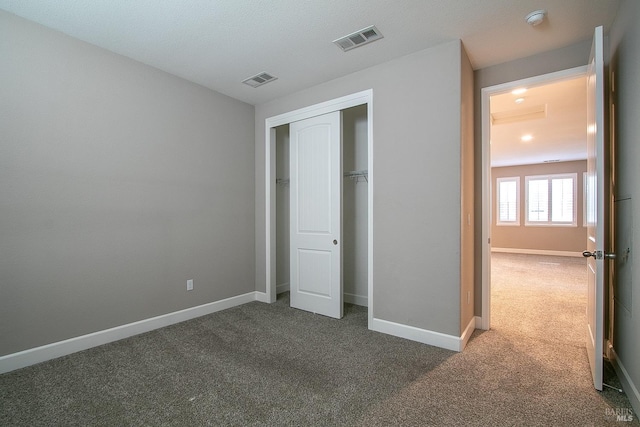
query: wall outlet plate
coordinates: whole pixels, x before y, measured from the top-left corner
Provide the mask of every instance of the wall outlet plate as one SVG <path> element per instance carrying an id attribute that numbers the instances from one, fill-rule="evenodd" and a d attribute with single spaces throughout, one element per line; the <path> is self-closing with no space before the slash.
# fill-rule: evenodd
<path id="1" fill-rule="evenodd" d="M 187 291 L 189 291 L 193 290 L 193 279 L 189 279 L 188 281 L 187 279 Z"/>

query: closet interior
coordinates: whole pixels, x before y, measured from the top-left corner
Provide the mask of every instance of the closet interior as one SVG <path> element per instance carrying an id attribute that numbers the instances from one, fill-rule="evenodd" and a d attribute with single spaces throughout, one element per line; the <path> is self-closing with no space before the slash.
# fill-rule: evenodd
<path id="1" fill-rule="evenodd" d="M 342 252 L 343 302 L 364 306 L 368 305 L 368 159 L 368 138 L 367 105 L 361 105 L 342 110 L 342 146 L 343 178 L 342 203 L 342 234 L 343 248 Z M 276 273 L 277 293 L 289 291 L 290 257 L 289 247 L 289 124 L 276 127 Z"/>

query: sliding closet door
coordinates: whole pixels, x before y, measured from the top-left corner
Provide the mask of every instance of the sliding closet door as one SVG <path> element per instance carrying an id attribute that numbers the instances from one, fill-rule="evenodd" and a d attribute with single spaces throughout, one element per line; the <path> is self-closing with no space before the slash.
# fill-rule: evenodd
<path id="1" fill-rule="evenodd" d="M 290 286 L 291 306 L 300 309 L 340 319 L 343 313 L 342 288 L 342 232 L 341 228 L 342 166 L 341 161 L 342 147 L 341 112 L 335 112 L 296 122 L 290 124 Z"/>

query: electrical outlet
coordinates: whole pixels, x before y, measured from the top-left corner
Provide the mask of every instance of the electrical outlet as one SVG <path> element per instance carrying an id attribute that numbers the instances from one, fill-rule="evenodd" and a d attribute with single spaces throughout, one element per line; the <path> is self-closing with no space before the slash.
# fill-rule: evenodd
<path id="1" fill-rule="evenodd" d="M 189 279 L 188 281 L 187 279 L 187 291 L 189 291 L 193 290 L 193 279 Z"/>

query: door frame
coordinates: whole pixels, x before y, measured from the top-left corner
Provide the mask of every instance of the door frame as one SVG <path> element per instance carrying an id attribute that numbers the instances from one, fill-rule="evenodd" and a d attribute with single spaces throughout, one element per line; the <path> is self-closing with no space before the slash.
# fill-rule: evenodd
<path id="1" fill-rule="evenodd" d="M 493 201 L 491 187 L 490 128 L 490 96 L 509 92 L 516 88 L 524 86 L 530 87 L 574 78 L 587 75 L 587 65 L 568 69 L 513 81 L 487 87 L 481 89 L 481 116 L 482 138 L 482 157 L 481 161 L 482 167 L 482 219 L 481 242 L 482 246 L 481 267 L 482 291 L 481 300 L 482 304 L 481 329 L 489 331 L 491 324 L 491 285 L 490 281 L 491 261 L 491 248 L 490 233 L 492 221 L 492 209 Z"/>
<path id="2" fill-rule="evenodd" d="M 270 303 L 276 302 L 276 192 L 275 188 L 276 178 L 276 127 L 320 115 L 342 110 L 361 105 L 367 105 L 367 113 L 368 185 L 368 264 L 367 268 L 368 284 L 367 300 L 368 308 L 368 325 L 371 329 L 373 318 L 373 187 L 374 183 L 373 158 L 373 89 L 366 90 L 295 110 L 265 119 L 265 226 L 265 259 L 266 300 Z"/>

